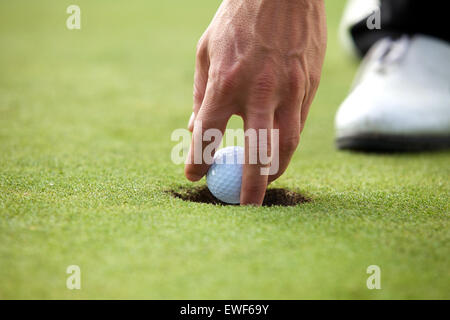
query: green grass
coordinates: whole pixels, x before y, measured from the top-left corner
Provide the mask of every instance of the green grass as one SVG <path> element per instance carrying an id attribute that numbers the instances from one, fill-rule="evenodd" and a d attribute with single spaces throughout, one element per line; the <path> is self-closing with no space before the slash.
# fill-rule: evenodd
<path id="1" fill-rule="evenodd" d="M 192 185 L 183 177 L 183 167 L 170 162 L 171 132 L 186 125 L 191 109 L 195 45 L 218 6 L 218 1 L 203 0 L 129 1 L 75 1 L 82 9 L 82 30 L 70 31 L 65 28 L 66 8 L 72 1 L 1 1 L 0 9 L 0 298 L 284 298 L 288 299 L 323 298 L 391 299 L 396 298 L 450 298 L 449 152 L 408 155 L 369 155 L 338 152 L 333 145 L 333 120 L 336 109 L 346 95 L 357 65 L 343 53 L 337 40 L 337 28 L 344 1 L 328 1 L 329 45 L 321 86 L 311 111 L 301 144 L 287 172 L 273 185 L 300 191 L 313 198 L 313 202 L 295 207 L 225 207 L 186 202 L 171 197 L 166 190 Z M 82 289 L 70 291 L 65 286 L 67 265 L 80 265 L 82 274 Z M 382 290 L 368 290 L 366 268 L 373 264 L 381 266 Z"/>

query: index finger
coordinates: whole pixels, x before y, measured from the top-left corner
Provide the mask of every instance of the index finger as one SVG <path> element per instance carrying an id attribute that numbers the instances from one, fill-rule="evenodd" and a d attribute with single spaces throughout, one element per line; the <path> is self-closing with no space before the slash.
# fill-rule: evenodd
<path id="1" fill-rule="evenodd" d="M 222 98 L 213 87 L 207 87 L 205 98 L 194 123 L 191 145 L 185 166 L 185 176 L 191 181 L 199 181 L 206 173 L 211 163 L 207 162 L 212 160 L 214 149 L 218 147 L 221 141 L 229 119 L 232 113 L 226 102 Z M 209 137 L 208 133 L 212 134 Z M 210 145 L 213 146 L 211 150 Z"/>

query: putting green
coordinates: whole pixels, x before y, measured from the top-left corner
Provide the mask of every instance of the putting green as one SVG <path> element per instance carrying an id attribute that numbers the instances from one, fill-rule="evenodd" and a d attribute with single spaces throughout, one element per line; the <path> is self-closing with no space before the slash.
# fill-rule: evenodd
<path id="1" fill-rule="evenodd" d="M 272 186 L 300 192 L 313 200 L 295 207 L 226 207 L 184 201 L 171 195 L 169 190 L 203 185 L 190 183 L 183 178 L 183 167 L 170 162 L 172 130 L 186 126 L 191 110 L 195 44 L 214 13 L 219 1 L 202 0 L 132 1 L 76 1 L 81 9 L 81 30 L 66 30 L 66 9 L 70 1 L 16 1 L 0 2 L 0 232 L 0 298 L 281 298 L 292 299 L 315 298 L 450 298 L 449 152 L 403 155 L 371 155 L 337 152 L 333 145 L 333 120 L 336 109 L 347 93 L 357 65 L 339 47 L 336 33 L 344 1 L 327 1 L 329 44 L 322 82 L 298 150 L 287 172 Z M 77 264 L 81 270 L 81 290 L 67 290 L 66 267 Z M 381 267 L 381 290 L 369 290 L 366 284 L 370 264 Z M 238 126 L 240 122 L 234 119 L 231 126 Z"/>

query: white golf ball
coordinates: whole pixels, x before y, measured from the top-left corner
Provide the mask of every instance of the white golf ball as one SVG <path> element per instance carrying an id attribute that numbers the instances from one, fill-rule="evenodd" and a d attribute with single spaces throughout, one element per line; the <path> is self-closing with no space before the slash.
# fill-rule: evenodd
<path id="1" fill-rule="evenodd" d="M 240 204 L 240 195 L 242 179 L 242 171 L 244 160 L 244 148 L 236 146 L 222 148 L 216 152 L 214 156 L 214 161 L 209 170 L 206 177 L 207 185 L 210 191 L 215 197 L 223 202 L 231 204 Z"/>

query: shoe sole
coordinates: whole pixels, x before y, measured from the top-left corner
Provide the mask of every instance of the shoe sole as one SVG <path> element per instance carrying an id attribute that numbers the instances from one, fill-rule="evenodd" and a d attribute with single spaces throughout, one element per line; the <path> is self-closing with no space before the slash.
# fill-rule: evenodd
<path id="1" fill-rule="evenodd" d="M 353 136 L 338 138 L 336 140 L 336 145 L 339 150 L 348 150 L 366 152 L 385 153 L 408 152 L 415 152 L 441 150 L 450 149 L 450 136 L 407 136 L 385 135 L 356 135 L 358 136 Z"/>

